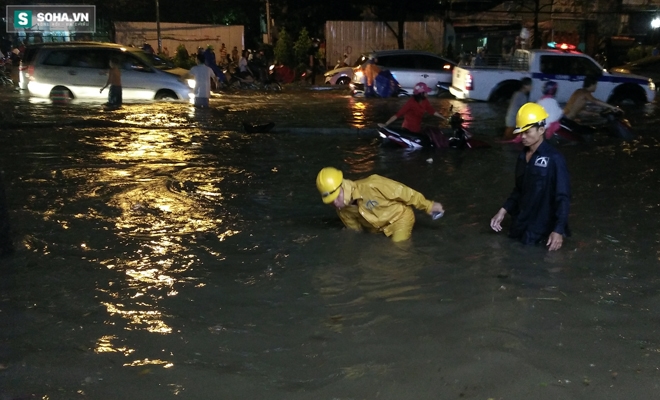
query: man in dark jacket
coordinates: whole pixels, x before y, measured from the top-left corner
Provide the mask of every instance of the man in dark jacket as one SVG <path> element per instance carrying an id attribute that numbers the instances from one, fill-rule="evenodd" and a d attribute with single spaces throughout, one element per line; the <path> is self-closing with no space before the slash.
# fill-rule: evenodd
<path id="1" fill-rule="evenodd" d="M 553 147 L 545 141 L 545 120 L 548 115 L 540 104 L 528 103 L 520 108 L 516 118 L 516 129 L 513 133 L 522 135 L 522 142 L 525 147 L 517 161 L 515 173 L 515 187 L 504 205 L 491 220 L 490 227 L 498 233 L 502 230 L 501 223 L 508 212 L 512 217 L 509 236 L 518 239 L 525 244 L 534 244 L 544 241 L 550 251 L 558 250 L 562 246 L 564 236 L 569 236 L 568 219 L 570 203 L 570 180 L 564 157 Z"/>

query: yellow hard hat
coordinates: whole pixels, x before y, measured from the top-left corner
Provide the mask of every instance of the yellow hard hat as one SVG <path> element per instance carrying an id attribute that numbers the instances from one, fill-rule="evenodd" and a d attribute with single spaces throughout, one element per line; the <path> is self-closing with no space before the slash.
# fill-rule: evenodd
<path id="1" fill-rule="evenodd" d="M 325 167 L 317 174 L 316 185 L 322 196 L 322 201 L 326 204 L 332 203 L 339 195 L 341 185 L 343 181 L 343 176 L 342 172 L 335 168 L 331 167 Z"/>
<path id="2" fill-rule="evenodd" d="M 512 132 L 516 134 L 524 132 L 536 124 L 543 126 L 545 125 L 545 120 L 549 115 L 541 105 L 534 103 L 525 103 L 518 111 L 516 118 L 516 129 Z"/>

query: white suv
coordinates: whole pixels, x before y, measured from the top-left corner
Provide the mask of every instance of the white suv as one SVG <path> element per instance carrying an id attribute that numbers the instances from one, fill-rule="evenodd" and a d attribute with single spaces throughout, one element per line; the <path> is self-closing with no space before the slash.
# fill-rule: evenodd
<path id="1" fill-rule="evenodd" d="M 451 86 L 453 69 L 456 65 L 456 63 L 432 53 L 423 51 L 411 50 L 384 50 L 371 53 L 377 60 L 377 64 L 381 69 L 390 71 L 395 79 L 399 82 L 401 88 L 412 94 L 415 85 L 420 82 L 426 83 L 432 90 L 431 94 L 437 93 L 438 85 L 447 87 Z M 364 90 L 364 86 L 365 80 L 363 76 L 363 65 L 355 68 L 351 84 L 351 88 L 355 90 Z"/>
<path id="2" fill-rule="evenodd" d="M 106 84 L 110 58 L 117 57 L 121 66 L 122 96 L 124 100 L 138 100 L 165 99 L 190 101 L 192 92 L 184 75 L 188 70 L 181 70 L 180 74 L 165 72 L 154 65 L 154 60 L 141 50 L 110 43 L 78 42 L 67 42 L 38 45 L 31 52 L 31 57 L 25 61 L 27 65 L 21 65 L 21 72 L 31 95 L 39 97 L 60 97 L 94 99 L 107 99 L 107 92 L 100 93 L 99 89 Z"/>

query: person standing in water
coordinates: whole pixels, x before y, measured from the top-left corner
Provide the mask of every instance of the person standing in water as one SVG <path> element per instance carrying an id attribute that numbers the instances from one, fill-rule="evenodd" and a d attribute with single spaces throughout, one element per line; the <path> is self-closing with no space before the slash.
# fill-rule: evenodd
<path id="1" fill-rule="evenodd" d="M 535 244 L 544 242 L 550 251 L 558 250 L 562 247 L 564 236 L 569 236 L 568 219 L 570 203 L 570 181 L 565 159 L 554 147 L 545 141 L 545 121 L 548 115 L 541 105 L 528 103 L 521 107 L 517 114 L 515 134 L 522 134 L 522 142 L 525 147 L 518 157 L 515 169 L 515 187 L 503 206 L 491 220 L 490 225 L 495 232 L 500 232 L 502 228 L 501 224 L 507 214 L 512 216 L 509 236 L 519 240 L 524 244 Z"/>
<path id="2" fill-rule="evenodd" d="M 121 107 L 122 103 L 122 91 L 120 65 L 119 60 L 114 57 L 110 59 L 109 64 L 108 78 L 105 86 L 100 89 L 101 94 L 105 88 L 109 86 L 108 97 L 108 101 L 105 108 L 113 109 Z"/>
<path id="3" fill-rule="evenodd" d="M 528 102 L 529 97 L 532 87 L 532 78 L 526 77 L 521 80 L 521 88 L 512 95 L 505 119 L 505 129 L 504 138 L 509 139 L 513 138 L 514 134 L 517 113 L 521 106 Z"/>

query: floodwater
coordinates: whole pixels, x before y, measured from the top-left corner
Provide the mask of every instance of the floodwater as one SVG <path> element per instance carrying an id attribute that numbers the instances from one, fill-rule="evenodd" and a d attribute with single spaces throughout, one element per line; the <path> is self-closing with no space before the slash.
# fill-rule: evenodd
<path id="1" fill-rule="evenodd" d="M 496 143 L 506 106 L 433 98 L 431 102 L 446 115 L 451 107 L 463 113 L 476 137 L 492 143 L 491 149 L 413 153 L 379 147 L 373 128 L 396 111 L 406 99 L 354 99 L 342 91 L 312 91 L 299 89 L 276 94 L 246 93 L 227 94 L 211 99 L 212 110 L 198 111 L 183 103 L 126 104 L 121 110 L 104 114 L 98 104 L 53 105 L 10 92 L 0 93 L 0 166 L 3 170 L 17 254 L 0 261 L 0 399 L 485 399 L 660 399 L 660 333 L 659 138 L 660 112 L 655 105 L 628 111 L 640 139 L 627 144 L 600 134 L 590 146 L 562 146 L 571 173 L 573 194 L 570 222 L 573 233 L 558 253 L 522 245 L 490 230 L 489 222 L 511 190 L 517 147 Z M 437 222 L 418 212 L 412 240 L 405 246 L 394 246 L 383 236 L 345 232 L 332 209 L 322 204 L 314 183 L 319 168 L 332 165 L 354 179 L 377 173 L 401 181 L 444 205 L 447 214 Z M 247 135 L 240 125 L 244 121 L 277 123 L 274 133 Z"/>

